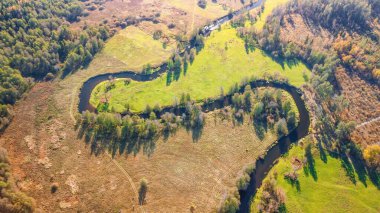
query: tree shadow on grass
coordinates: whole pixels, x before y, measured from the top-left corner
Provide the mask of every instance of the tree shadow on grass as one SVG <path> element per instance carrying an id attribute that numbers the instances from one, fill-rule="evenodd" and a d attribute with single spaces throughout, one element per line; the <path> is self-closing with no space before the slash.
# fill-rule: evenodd
<path id="1" fill-rule="evenodd" d="M 293 59 L 288 59 L 281 57 L 276 57 L 269 53 L 269 52 L 266 51 L 264 52 L 265 56 L 269 57 L 274 61 L 280 65 L 281 65 L 282 70 L 283 69 L 285 69 L 285 65 L 286 65 L 290 68 L 291 68 L 298 65 L 300 63 L 299 60 Z"/>
<path id="2" fill-rule="evenodd" d="M 313 178 L 315 182 L 316 180 L 317 182 L 318 178 L 317 172 L 315 166 L 315 161 L 313 157 L 312 150 L 312 145 L 310 144 L 308 144 L 305 150 L 306 164 L 303 168 L 304 168 L 304 172 L 306 176 L 311 175 Z"/>
<path id="3" fill-rule="evenodd" d="M 285 177 L 286 180 L 291 186 L 296 188 L 297 192 L 300 192 L 301 190 L 301 188 L 300 183 L 298 179 L 295 180 L 287 177 Z"/>
<path id="4" fill-rule="evenodd" d="M 284 61 L 285 64 L 289 66 L 289 68 L 291 68 L 298 65 L 300 62 L 298 60 L 294 59 L 288 59 Z"/>
<path id="5" fill-rule="evenodd" d="M 278 210 L 279 213 L 287 213 L 288 211 L 285 204 L 281 204 Z"/>
<path id="6" fill-rule="evenodd" d="M 373 184 L 380 190 L 380 173 L 378 172 L 374 169 L 369 169 L 368 171 L 368 175 Z"/>
<path id="7" fill-rule="evenodd" d="M 188 114 L 187 116 L 183 116 L 182 126 L 184 127 L 187 133 L 191 133 L 192 138 L 193 142 L 198 142 L 200 139 L 203 133 L 203 128 L 204 130 L 205 123 L 199 121 L 195 122 L 190 120 Z"/>
<path id="8" fill-rule="evenodd" d="M 327 159 L 328 160 L 326 152 L 323 147 L 321 143 L 322 142 L 318 142 L 318 147 L 320 155 L 320 159 L 325 163 L 327 163 Z"/>
<path id="9" fill-rule="evenodd" d="M 346 175 L 350 180 L 352 183 L 356 184 L 355 172 L 354 168 L 351 163 L 349 159 L 345 153 L 343 154 L 341 154 L 340 158 L 342 167 L 343 167 L 346 173 Z"/>
<path id="10" fill-rule="evenodd" d="M 255 47 L 254 45 L 250 45 L 247 40 L 244 40 L 244 45 L 246 54 L 249 54 L 250 52 L 254 52 L 256 48 Z"/>
<path id="11" fill-rule="evenodd" d="M 362 156 L 362 154 L 359 148 L 355 146 L 351 146 L 350 151 L 350 159 L 358 177 L 359 181 L 362 182 L 365 187 L 367 187 L 367 182 L 366 184 L 367 176 L 367 172 L 366 167 L 364 163 L 364 161 L 361 156 Z"/>
<path id="12" fill-rule="evenodd" d="M 358 175 L 358 180 L 363 183 L 364 186 L 367 187 L 367 182 L 366 184 L 367 178 L 367 174 L 365 166 L 363 161 L 362 160 L 354 159 L 356 158 L 351 158 L 352 164 L 355 170 L 357 175 Z"/>

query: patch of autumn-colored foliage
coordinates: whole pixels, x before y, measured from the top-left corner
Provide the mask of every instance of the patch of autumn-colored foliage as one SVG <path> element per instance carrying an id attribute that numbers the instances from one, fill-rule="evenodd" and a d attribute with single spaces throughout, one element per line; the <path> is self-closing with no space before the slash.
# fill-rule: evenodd
<path id="1" fill-rule="evenodd" d="M 339 36 L 335 41 L 333 45 L 334 50 L 335 50 L 345 66 L 349 67 L 353 71 L 365 77 L 370 78 L 380 79 L 380 72 L 377 68 L 377 66 L 380 62 L 380 49 L 378 45 L 371 40 L 363 37 L 359 38 L 355 35 L 351 36 L 347 35 L 345 36 Z"/>
<path id="2" fill-rule="evenodd" d="M 380 170 L 380 145 L 376 144 L 375 144 L 367 147 L 364 151 L 363 156 L 366 161 L 368 165 L 379 170 Z"/>

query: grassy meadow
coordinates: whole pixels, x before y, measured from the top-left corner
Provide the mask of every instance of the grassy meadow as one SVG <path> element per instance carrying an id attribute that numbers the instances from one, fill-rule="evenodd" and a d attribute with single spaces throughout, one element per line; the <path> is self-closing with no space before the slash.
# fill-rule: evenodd
<path id="1" fill-rule="evenodd" d="M 175 98 L 180 98 L 181 94 L 188 92 L 193 100 L 201 100 L 206 98 L 218 96 L 221 92 L 221 87 L 226 92 L 236 83 L 240 82 L 245 78 L 255 76 L 259 77 L 266 73 L 272 74 L 277 73 L 288 78 L 290 83 L 296 86 L 301 86 L 305 81 L 303 74 L 310 75 L 310 70 L 303 63 L 294 61 L 288 62 L 278 63 L 262 51 L 258 49 L 247 53 L 244 44 L 243 40 L 238 37 L 236 30 L 228 25 L 225 25 L 221 31 L 215 32 L 205 40 L 205 48 L 199 52 L 194 61 L 189 67 L 186 74 L 182 72 L 178 81 L 173 81 L 169 86 L 165 83 L 167 78 L 166 74 L 150 82 L 137 82 L 133 81 L 126 86 L 122 80 L 116 82 L 116 87 L 107 93 L 110 105 L 116 112 L 122 112 L 128 102 L 132 111 L 140 111 L 144 110 L 147 104 L 152 105 L 159 104 L 162 106 L 170 105 L 174 103 Z M 104 93 L 107 82 L 103 82 L 95 88 L 90 101 L 95 106 L 99 105 L 100 100 L 106 95 Z M 149 57 L 144 56 L 141 60 Z"/>
<path id="2" fill-rule="evenodd" d="M 305 155 L 305 151 L 299 146 L 295 146 L 290 150 L 288 154 L 280 159 L 278 164 L 271 170 L 267 178 L 277 172 L 277 186 L 283 189 L 286 194 L 286 199 L 285 204 L 288 212 L 376 212 L 380 212 L 380 207 L 379 202 L 380 192 L 367 177 L 366 186 L 359 180 L 356 173 L 356 185 L 348 178 L 340 160 L 327 155 L 325 161 L 322 160 L 317 149 L 312 149 L 312 154 L 314 162 L 315 175 L 307 174 L 301 168 L 298 172 L 299 190 L 288 182 L 284 177 L 286 173 L 292 171 L 292 166 L 291 162 L 296 158 L 303 159 Z M 260 189 L 251 207 L 252 212 L 257 212 L 258 197 L 261 193 Z"/>
<path id="3" fill-rule="evenodd" d="M 130 26 L 119 32 L 109 40 L 106 44 L 102 53 L 119 61 L 125 64 L 129 68 L 141 69 L 142 66 L 149 63 L 153 65 L 157 65 L 168 59 L 173 53 L 173 48 L 169 46 L 165 49 L 163 47 L 163 43 L 158 40 L 153 39 L 152 35 L 146 33 L 134 26 Z"/>

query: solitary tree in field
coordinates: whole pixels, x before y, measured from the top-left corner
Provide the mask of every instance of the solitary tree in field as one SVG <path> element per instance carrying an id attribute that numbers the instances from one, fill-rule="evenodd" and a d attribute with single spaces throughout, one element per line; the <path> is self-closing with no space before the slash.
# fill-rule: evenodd
<path id="1" fill-rule="evenodd" d="M 140 205 L 144 205 L 147 191 L 148 191 L 148 183 L 146 179 L 144 177 L 143 180 L 142 178 L 140 182 L 139 195 L 139 203 Z"/>

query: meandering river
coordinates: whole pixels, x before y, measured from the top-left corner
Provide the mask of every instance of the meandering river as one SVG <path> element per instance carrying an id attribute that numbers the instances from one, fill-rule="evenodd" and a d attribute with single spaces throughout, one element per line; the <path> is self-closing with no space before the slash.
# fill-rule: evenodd
<path id="1" fill-rule="evenodd" d="M 285 90 L 290 93 L 295 102 L 299 112 L 300 120 L 298 126 L 287 135 L 282 137 L 268 150 L 263 159 L 257 160 L 254 172 L 251 174 L 251 178 L 247 190 L 239 192 L 241 202 L 239 212 L 248 213 L 250 210 L 251 201 L 258 189 L 261 185 L 263 180 L 276 161 L 280 156 L 288 151 L 291 144 L 296 142 L 307 135 L 310 124 L 310 119 L 308 111 L 302 98 L 302 92 L 297 88 L 286 83 L 270 82 L 262 80 L 250 82 L 251 88 L 264 87 L 271 87 Z M 166 72 L 167 63 L 165 63 L 159 66 L 157 71 L 151 74 L 137 74 L 131 71 L 122 71 L 118 73 L 110 74 L 103 74 L 95 76 L 87 80 L 83 85 L 80 91 L 79 98 L 79 104 L 78 109 L 80 113 L 86 110 L 94 112 L 97 110 L 89 102 L 93 89 L 100 83 L 109 79 L 109 75 L 115 78 L 128 78 L 137 81 L 150 81 L 157 78 Z M 254 8 L 261 6 L 263 0 L 257 2 L 249 5 L 239 10 L 216 20 L 211 24 L 202 29 L 202 34 L 206 36 L 216 29 L 222 24 L 230 20 L 234 17 Z M 217 99 L 202 105 L 202 111 L 209 111 L 222 108 L 228 103 L 231 103 L 231 96 L 227 96 L 221 99 Z M 161 113 L 172 112 L 178 114 L 182 113 L 184 109 L 176 107 L 164 107 Z M 144 117 L 147 115 L 141 114 L 139 115 Z M 244 87 L 239 90 L 243 91 Z"/>

